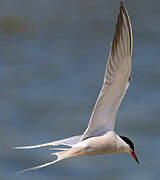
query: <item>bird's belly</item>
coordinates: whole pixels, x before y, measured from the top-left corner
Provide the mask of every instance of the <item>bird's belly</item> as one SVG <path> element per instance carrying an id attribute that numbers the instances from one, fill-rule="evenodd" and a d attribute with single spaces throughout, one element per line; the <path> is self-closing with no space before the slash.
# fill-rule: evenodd
<path id="1" fill-rule="evenodd" d="M 85 149 L 85 154 L 83 155 L 97 155 L 111 153 L 116 153 L 113 147 L 113 144 L 112 147 L 108 146 L 100 145 L 102 146 L 91 146 Z"/>
<path id="2" fill-rule="evenodd" d="M 82 150 L 82 155 L 97 155 L 109 153 L 118 153 L 116 147 L 116 136 L 115 136 L 111 134 L 110 136 L 108 135 L 101 136 L 97 137 L 90 138 L 86 140 L 87 141 L 83 143 L 85 144 L 83 151 Z"/>

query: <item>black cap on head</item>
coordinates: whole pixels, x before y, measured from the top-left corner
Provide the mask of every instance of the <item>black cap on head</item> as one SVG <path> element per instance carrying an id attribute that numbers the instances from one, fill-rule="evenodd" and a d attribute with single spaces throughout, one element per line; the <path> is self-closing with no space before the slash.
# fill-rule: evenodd
<path id="1" fill-rule="evenodd" d="M 123 136 L 120 136 L 120 138 L 126 142 L 130 147 L 132 150 L 133 152 L 134 150 L 134 145 L 132 141 L 128 138 Z"/>
<path id="2" fill-rule="evenodd" d="M 130 147 L 131 148 L 130 152 L 132 156 L 136 161 L 139 165 L 139 163 L 138 159 L 134 151 L 134 145 L 132 141 L 128 138 L 123 136 L 120 136 L 120 138 L 126 142 Z"/>

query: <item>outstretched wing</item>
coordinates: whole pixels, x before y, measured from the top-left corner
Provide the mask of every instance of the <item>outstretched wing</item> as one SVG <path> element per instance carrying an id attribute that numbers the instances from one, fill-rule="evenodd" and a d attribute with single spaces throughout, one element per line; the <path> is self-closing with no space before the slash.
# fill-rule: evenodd
<path id="1" fill-rule="evenodd" d="M 37 145 L 29 146 L 13 147 L 13 149 L 33 149 L 45 147 L 49 147 L 54 146 L 52 147 L 62 145 L 72 146 L 71 147 L 78 143 L 80 141 L 81 135 L 77 135 L 79 136 L 74 136 L 72 137 L 59 140 L 47 143 Z M 55 147 L 54 149 L 56 149 Z M 58 149 L 60 149 L 59 147 Z"/>
<path id="2" fill-rule="evenodd" d="M 84 133 L 81 139 L 82 140 L 90 137 L 103 135 L 108 131 L 114 129 L 115 120 L 118 109 L 122 100 L 125 95 L 127 88 L 128 90 L 129 82 L 131 77 L 132 61 L 132 54 L 133 44 L 132 29 L 129 16 L 127 11 L 125 7 L 121 1 L 120 11 L 113 40 L 107 64 L 106 71 L 102 88 L 94 108 L 92 113 L 88 127 Z"/>

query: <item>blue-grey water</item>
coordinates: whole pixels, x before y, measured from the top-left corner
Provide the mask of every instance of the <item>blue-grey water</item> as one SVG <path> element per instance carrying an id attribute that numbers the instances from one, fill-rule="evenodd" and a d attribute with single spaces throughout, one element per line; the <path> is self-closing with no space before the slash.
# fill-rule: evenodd
<path id="1" fill-rule="evenodd" d="M 20 0 L 0 0 L 0 180 L 90 180 L 154 180 L 160 178 L 160 75 L 160 1 L 143 0 L 125 1 L 126 6 L 129 12 L 132 21 L 134 38 L 134 48 L 132 82 L 118 114 L 116 124 L 116 132 L 129 137 L 135 142 L 136 152 L 140 162 L 138 166 L 129 154 L 110 155 L 106 155 L 91 157 L 84 157 L 68 159 L 46 168 L 18 175 L 16 173 L 21 170 L 50 161 L 54 158 L 50 156 L 51 151 L 43 149 L 39 150 L 12 150 L 11 147 L 15 146 L 30 145 L 47 142 L 83 133 L 87 125 L 95 102 L 102 84 L 106 63 L 119 9 L 119 1 L 115 0 Z"/>

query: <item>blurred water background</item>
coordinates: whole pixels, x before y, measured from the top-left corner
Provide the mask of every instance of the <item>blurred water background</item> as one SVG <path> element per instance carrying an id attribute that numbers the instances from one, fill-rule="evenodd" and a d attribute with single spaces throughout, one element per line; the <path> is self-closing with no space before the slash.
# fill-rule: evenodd
<path id="1" fill-rule="evenodd" d="M 138 166 L 134 160 L 127 154 L 111 155 L 106 155 L 91 157 L 84 157 L 68 159 L 46 168 L 40 170 L 17 175 L 16 173 L 21 170 L 50 161 L 54 158 L 50 156 L 51 151 L 45 150 L 31 150 L 27 151 L 13 150 L 10 148 L 14 146 L 39 144 L 75 135 L 82 134 L 87 125 L 94 105 L 102 84 L 106 62 L 119 10 L 119 1 L 113 0 L 0 0 L 0 180 L 91 180 L 154 180 L 160 178 L 160 173 L 159 169 L 160 163 L 160 73 L 160 1 L 140 0 L 128 1 L 124 1 L 132 21 L 134 38 L 134 48 L 132 82 L 118 114 L 116 125 L 116 133 L 130 137 L 135 143 L 137 156 L 139 157 L 140 165 Z"/>

